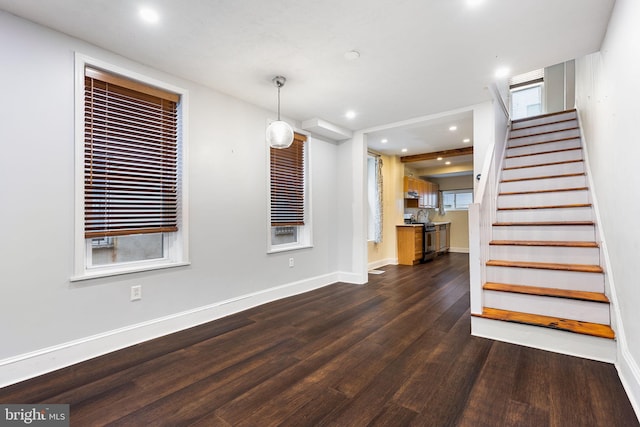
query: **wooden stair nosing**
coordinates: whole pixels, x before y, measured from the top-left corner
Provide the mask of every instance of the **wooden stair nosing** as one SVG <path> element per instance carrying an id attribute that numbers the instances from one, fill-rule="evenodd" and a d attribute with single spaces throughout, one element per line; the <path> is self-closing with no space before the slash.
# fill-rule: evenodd
<path id="1" fill-rule="evenodd" d="M 472 316 L 495 320 L 500 320 L 510 322 L 544 327 L 603 338 L 611 339 L 615 339 L 615 333 L 609 325 L 560 318 L 549 316 L 538 315 L 498 309 L 487 307 L 483 307 L 483 314 L 472 314 Z"/>
<path id="2" fill-rule="evenodd" d="M 578 125 L 576 127 L 558 130 L 556 130 L 527 135 L 521 136 L 509 137 L 509 140 L 515 140 L 523 138 L 532 137 L 542 136 L 551 134 L 556 133 L 575 130 L 579 130 L 579 129 Z M 518 129 L 513 130 L 517 132 Z"/>
<path id="3" fill-rule="evenodd" d="M 520 145 L 512 146 L 508 146 L 508 144 L 506 148 L 507 150 L 511 149 L 515 149 L 524 147 L 528 147 L 545 144 L 560 142 L 576 139 L 580 139 L 579 135 L 574 137 L 570 137 L 560 138 L 552 140 L 546 141 L 542 141 L 530 143 Z"/>
<path id="4" fill-rule="evenodd" d="M 601 274 L 604 272 L 601 266 L 597 265 L 579 264 L 551 263 L 523 261 L 489 260 L 488 260 L 485 266 L 525 268 L 549 270 L 559 271 L 580 272 Z"/>
<path id="5" fill-rule="evenodd" d="M 491 240 L 488 245 L 499 246 L 526 246 L 530 247 L 534 246 L 553 247 L 565 247 L 588 248 L 598 248 L 599 246 L 597 242 L 581 241 L 549 241 L 515 240 Z"/>
<path id="6" fill-rule="evenodd" d="M 534 190 L 514 192 L 504 192 L 498 193 L 498 196 L 514 195 L 537 194 L 557 192 L 581 191 L 587 191 L 589 187 L 575 187 L 571 188 L 550 189 L 538 190 Z"/>
<path id="7" fill-rule="evenodd" d="M 554 150 L 540 152 L 532 153 L 517 155 L 510 156 L 506 156 L 505 159 L 513 159 L 518 158 L 529 157 L 539 155 L 541 155 L 559 153 L 578 150 L 582 150 L 582 147 L 576 147 L 572 148 L 569 148 Z"/>
<path id="8" fill-rule="evenodd" d="M 581 176 L 586 176 L 587 173 L 581 172 L 579 173 L 575 173 L 555 175 L 539 176 L 534 177 L 516 178 L 504 180 L 504 179 L 499 182 L 501 183 L 524 181 L 532 180 L 549 179 L 564 178 L 568 177 Z"/>
<path id="9" fill-rule="evenodd" d="M 499 211 L 525 210 L 531 210 L 554 209 L 565 209 L 578 208 L 591 207 L 593 204 L 575 204 L 559 205 L 533 206 L 511 207 L 500 207 L 496 209 Z"/>
<path id="10" fill-rule="evenodd" d="M 526 129 L 531 129 L 536 127 L 547 126 L 556 124 L 560 123 L 564 123 L 573 121 L 577 121 L 577 118 L 572 118 L 568 119 L 565 119 L 548 122 L 527 126 L 520 127 L 516 129 L 511 129 L 511 133 L 512 132 L 518 131 Z"/>
<path id="11" fill-rule="evenodd" d="M 527 121 L 536 120 L 548 117 L 550 117 L 563 114 L 572 113 L 576 112 L 578 110 L 574 109 L 568 109 L 570 110 L 566 110 L 558 112 L 547 113 L 535 116 L 528 117 L 514 120 L 511 121 L 512 125 L 514 123 L 522 123 Z"/>
<path id="12" fill-rule="evenodd" d="M 548 288 L 536 286 L 521 285 L 487 282 L 483 287 L 484 290 L 540 296 L 561 298 L 609 304 L 610 302 L 607 296 L 603 293 L 584 291 L 573 290 L 553 288 Z"/>
<path id="13" fill-rule="evenodd" d="M 582 159 L 578 159 L 574 160 L 570 160 L 555 162 L 544 163 L 538 164 L 519 166 L 511 167 L 507 167 L 503 168 L 503 171 L 512 170 L 531 168 L 537 167 L 550 166 L 566 164 L 582 162 L 585 161 Z"/>
<path id="14" fill-rule="evenodd" d="M 592 221 L 533 221 L 531 222 L 498 222 L 491 224 L 494 226 L 593 226 L 596 224 Z"/>

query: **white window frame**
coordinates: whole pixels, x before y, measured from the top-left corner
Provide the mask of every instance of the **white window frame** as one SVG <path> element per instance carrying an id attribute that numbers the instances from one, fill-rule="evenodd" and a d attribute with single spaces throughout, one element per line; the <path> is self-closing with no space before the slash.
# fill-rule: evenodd
<path id="1" fill-rule="evenodd" d="M 311 161 L 312 153 L 311 134 L 294 128 L 295 133 L 307 136 L 305 149 L 304 170 L 305 177 L 304 194 L 304 226 L 294 226 L 297 230 L 297 241 L 289 243 L 279 244 L 273 244 L 272 239 L 272 228 L 275 228 L 271 224 L 271 182 L 270 149 L 269 145 L 265 142 L 266 151 L 267 199 L 267 254 L 277 253 L 313 247 L 312 236 L 311 191 Z M 275 119 L 268 120 L 265 128 Z"/>
<path id="2" fill-rule="evenodd" d="M 188 198 L 188 94 L 187 90 L 127 69 L 102 60 L 91 57 L 75 52 L 75 96 L 75 144 L 74 247 L 74 272 L 71 281 L 78 281 L 102 277 L 189 265 L 188 242 L 189 231 Z M 180 209 L 178 231 L 173 233 L 163 233 L 163 246 L 164 254 L 162 258 L 96 266 L 92 265 L 92 250 L 91 239 L 86 239 L 84 229 L 84 106 L 85 66 L 92 66 L 142 83 L 160 88 L 180 95 L 179 112 L 180 117 L 179 172 L 180 187 L 179 200 Z"/>
<path id="3" fill-rule="evenodd" d="M 467 193 L 471 194 L 471 196 L 472 200 L 470 204 L 474 203 L 473 202 L 474 195 L 473 193 L 473 189 L 468 189 L 446 190 L 442 190 L 443 196 L 443 205 L 444 203 L 444 197 L 446 193 L 451 194 L 456 194 Z M 451 208 L 445 207 L 443 208 L 447 211 L 467 211 L 469 207 L 465 208 L 459 208 L 455 206 Z"/>

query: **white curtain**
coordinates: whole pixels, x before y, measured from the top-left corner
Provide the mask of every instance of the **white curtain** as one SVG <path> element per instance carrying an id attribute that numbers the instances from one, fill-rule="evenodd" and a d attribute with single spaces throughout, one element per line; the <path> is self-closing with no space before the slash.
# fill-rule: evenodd
<path id="1" fill-rule="evenodd" d="M 440 216 L 444 216 L 446 212 L 443 200 L 443 191 L 439 191 L 438 194 L 438 200 L 439 212 L 438 212 Z"/>
<path id="2" fill-rule="evenodd" d="M 376 179 L 376 195 L 374 211 L 374 242 L 378 243 L 382 242 L 383 234 L 383 181 L 382 170 L 383 162 L 380 157 L 376 157 L 375 161 Z"/>

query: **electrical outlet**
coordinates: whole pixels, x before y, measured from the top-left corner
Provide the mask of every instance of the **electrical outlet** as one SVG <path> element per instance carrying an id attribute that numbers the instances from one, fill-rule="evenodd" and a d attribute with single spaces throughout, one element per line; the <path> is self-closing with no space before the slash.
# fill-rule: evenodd
<path id="1" fill-rule="evenodd" d="M 130 294 L 130 298 L 132 302 L 133 301 L 141 300 L 142 296 L 142 289 L 141 285 L 133 285 L 135 286 L 131 286 Z"/>
<path id="2" fill-rule="evenodd" d="M 290 268 L 294 267 L 294 258 L 289 258 L 289 266 Z"/>

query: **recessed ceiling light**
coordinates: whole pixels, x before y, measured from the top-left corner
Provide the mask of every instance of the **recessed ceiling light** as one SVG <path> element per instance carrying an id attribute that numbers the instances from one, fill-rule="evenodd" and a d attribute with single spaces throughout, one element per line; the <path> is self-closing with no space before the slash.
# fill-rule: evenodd
<path id="1" fill-rule="evenodd" d="M 450 165 L 451 163 L 451 161 L 449 161 L 445 162 L 446 165 Z"/>
<path id="2" fill-rule="evenodd" d="M 437 160 L 440 161 L 444 159 L 442 157 L 438 157 Z"/>
<path id="3" fill-rule="evenodd" d="M 405 153 L 409 150 L 407 148 L 403 148 L 401 151 L 401 152 Z"/>
<path id="4" fill-rule="evenodd" d="M 466 0 L 467 6 L 471 7 L 475 7 L 483 3 L 485 1 L 483 0 Z"/>
<path id="5" fill-rule="evenodd" d="M 457 130 L 457 126 L 453 125 L 455 126 L 450 126 L 449 129 L 451 131 L 455 131 Z"/>
<path id="6" fill-rule="evenodd" d="M 156 23 L 158 22 L 160 17 L 157 11 L 147 7 L 141 7 L 139 10 L 139 15 L 142 20 L 148 23 Z"/>
<path id="7" fill-rule="evenodd" d="M 465 143 L 469 143 L 470 142 L 470 138 L 466 138 L 461 142 Z"/>
<path id="8" fill-rule="evenodd" d="M 355 50 L 351 50 L 344 53 L 344 58 L 347 60 L 352 61 L 357 60 L 360 56 L 360 52 L 359 52 Z"/>
<path id="9" fill-rule="evenodd" d="M 381 144 L 382 143 L 384 144 L 388 142 L 388 139 L 385 138 L 381 140 Z"/>
<path id="10" fill-rule="evenodd" d="M 495 70 L 495 77 L 498 78 L 503 78 L 507 77 L 510 73 L 510 69 L 506 67 L 501 67 Z"/>
<path id="11" fill-rule="evenodd" d="M 346 112 L 345 115 L 346 118 L 351 119 L 355 118 L 356 114 L 354 111 L 350 110 Z"/>

